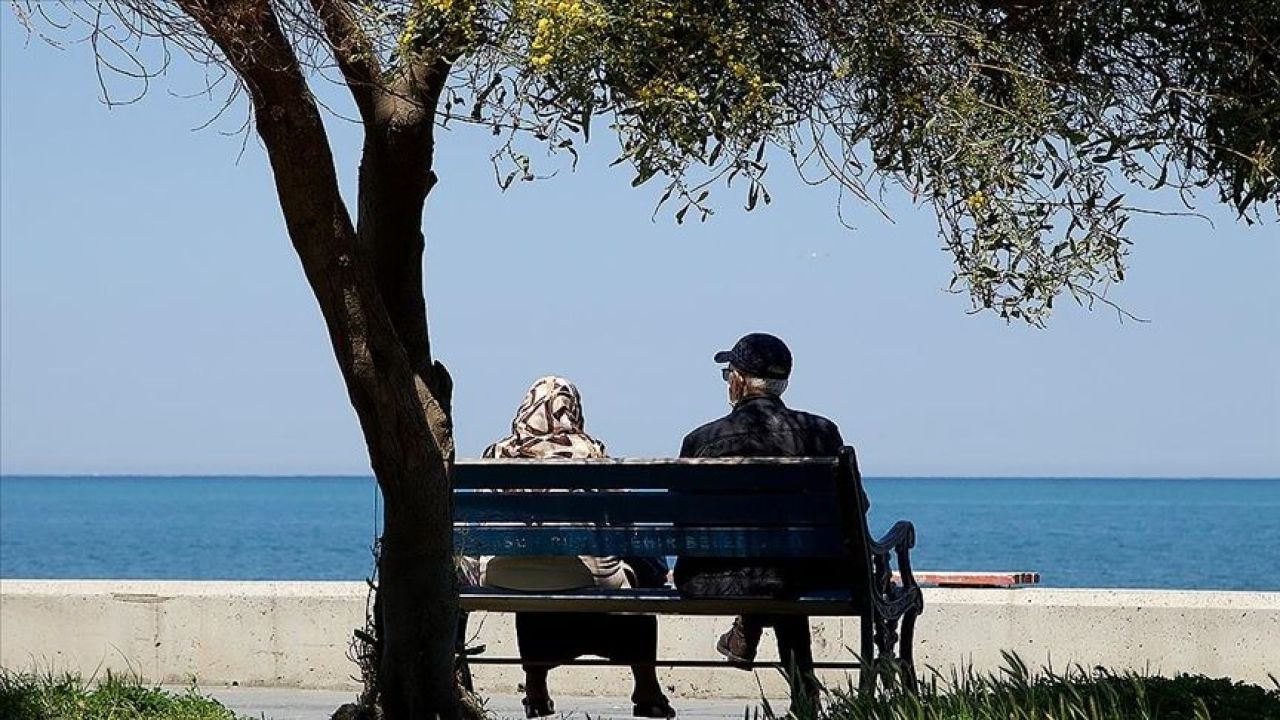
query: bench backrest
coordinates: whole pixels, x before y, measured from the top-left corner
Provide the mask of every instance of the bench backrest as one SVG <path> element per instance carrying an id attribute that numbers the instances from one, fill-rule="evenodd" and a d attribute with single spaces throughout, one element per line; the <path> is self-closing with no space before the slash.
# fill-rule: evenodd
<path id="1" fill-rule="evenodd" d="M 575 555 L 757 557 L 848 557 L 865 578 L 870 576 L 867 530 L 860 475 L 852 448 L 845 448 L 837 459 L 786 458 L 691 460 L 487 460 L 458 462 L 454 469 L 455 549 L 467 555 Z"/>

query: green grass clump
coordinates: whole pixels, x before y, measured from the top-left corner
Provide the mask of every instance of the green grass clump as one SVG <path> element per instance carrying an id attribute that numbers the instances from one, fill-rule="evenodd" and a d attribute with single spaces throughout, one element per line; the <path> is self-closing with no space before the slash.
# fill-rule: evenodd
<path id="1" fill-rule="evenodd" d="M 0 718 L 7 720 L 237 720 L 236 715 L 217 701 L 202 695 L 193 687 L 181 693 L 170 692 L 147 684 L 135 677 L 107 673 L 104 679 L 98 682 L 85 681 L 76 675 L 34 675 L 0 670 Z"/>
<path id="2" fill-rule="evenodd" d="M 1001 672 L 984 676 L 970 672 L 943 678 L 935 673 L 923 683 L 918 694 L 881 693 L 874 697 L 863 697 L 852 687 L 832 691 L 824 720 L 1280 720 L 1280 684 L 1273 676 L 1271 689 L 1229 680 L 1182 674 L 1169 678 L 1129 672 L 1117 673 L 1098 668 L 1090 671 L 1078 667 L 1061 674 L 1051 672 L 1033 673 L 1018 657 L 1006 654 L 1006 666 Z"/>

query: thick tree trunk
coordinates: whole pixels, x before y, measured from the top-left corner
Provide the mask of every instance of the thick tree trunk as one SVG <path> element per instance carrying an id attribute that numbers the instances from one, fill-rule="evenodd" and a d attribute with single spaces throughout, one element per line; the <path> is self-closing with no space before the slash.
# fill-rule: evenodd
<path id="1" fill-rule="evenodd" d="M 390 718 L 419 718 L 418 708 L 438 706 L 434 699 L 456 694 L 454 674 L 440 669 L 452 668 L 456 649 L 453 644 L 458 618 L 455 565 L 452 549 L 450 472 L 454 451 L 450 413 L 452 382 L 442 363 L 432 360 L 422 276 L 425 243 L 421 228 L 425 199 L 436 181 L 433 172 L 433 113 L 448 67 L 441 67 L 420 77 L 407 70 L 401 88 L 380 97 L 365 118 L 366 135 L 360 169 L 357 232 L 361 245 L 372 263 L 379 291 L 419 386 L 421 401 L 442 459 L 436 473 L 417 479 L 424 491 L 393 502 L 388 498 L 379 562 L 379 623 L 382 633 L 379 679 L 384 713 Z"/>
<path id="2" fill-rule="evenodd" d="M 440 553 L 422 541 L 423 523 L 416 516 L 388 512 L 379 565 L 378 600 L 382 633 L 382 653 L 378 678 L 383 712 L 388 719 L 450 717 L 460 716 L 454 672 L 455 639 L 458 616 L 453 557 L 450 552 Z"/>
<path id="3" fill-rule="evenodd" d="M 460 707 L 453 671 L 457 605 L 452 548 L 450 473 L 454 447 L 449 416 L 451 381 L 443 367 L 431 359 L 421 281 L 421 212 L 430 184 L 430 119 L 426 119 L 426 152 L 415 165 L 396 165 L 390 126 L 370 128 L 361 186 L 361 231 L 358 235 L 340 195 L 331 151 L 321 117 L 291 46 L 267 0 L 180 0 L 185 11 L 205 29 L 244 82 L 253 106 L 257 131 L 266 147 L 287 229 L 326 323 L 334 353 L 363 432 L 373 469 L 385 497 L 385 532 L 382 545 L 380 603 L 382 638 L 381 687 L 384 713 L 389 720 L 460 717 Z"/>

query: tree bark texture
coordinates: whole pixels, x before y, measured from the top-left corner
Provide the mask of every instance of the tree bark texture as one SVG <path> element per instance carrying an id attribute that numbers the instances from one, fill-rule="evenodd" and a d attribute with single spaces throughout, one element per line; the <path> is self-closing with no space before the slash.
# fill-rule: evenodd
<path id="1" fill-rule="evenodd" d="M 452 541 L 450 474 L 453 452 L 450 406 L 451 381 L 443 366 L 432 359 L 422 285 L 423 238 L 420 227 L 425 198 L 435 181 L 431 170 L 434 103 L 448 68 L 412 68 L 400 79 L 413 93 L 356 96 L 367 126 L 360 176 L 359 225 L 355 226 L 341 197 L 333 157 L 321 115 L 293 49 L 268 0 L 181 0 L 183 6 L 218 46 L 243 83 L 252 103 L 256 129 L 267 151 L 287 229 L 326 323 L 331 344 L 365 439 L 373 469 L 385 498 L 379 594 L 381 657 L 379 681 L 383 713 L 389 720 L 460 717 L 460 704 L 453 674 L 457 602 Z"/>

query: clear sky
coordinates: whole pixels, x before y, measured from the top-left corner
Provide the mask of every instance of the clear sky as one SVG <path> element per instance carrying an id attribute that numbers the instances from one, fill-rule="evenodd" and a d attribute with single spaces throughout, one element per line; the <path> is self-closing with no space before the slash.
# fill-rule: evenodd
<path id="1" fill-rule="evenodd" d="M 1046 331 L 967 314 L 968 298 L 944 293 L 950 270 L 929 211 L 893 198 L 893 224 L 865 208 L 845 206 L 855 231 L 839 225 L 832 189 L 805 187 L 781 164 L 772 170 L 773 205 L 747 214 L 738 195 L 719 192 L 718 214 L 708 222 L 677 226 L 667 211 L 650 220 L 660 187 L 632 189 L 628 170 L 608 167 L 614 146 L 598 137 L 576 172 L 501 193 L 487 159 L 493 142 L 485 132 L 462 128 L 441 134 L 437 170 L 442 181 L 428 201 L 426 282 L 435 348 L 456 376 L 457 435 L 461 455 L 474 456 L 505 431 L 524 390 L 536 376 L 557 372 L 580 383 L 589 427 L 618 456 L 669 456 L 686 430 L 727 410 L 724 387 L 710 356 L 747 331 L 769 331 L 786 338 L 796 357 L 790 404 L 831 416 L 859 449 L 865 472 L 876 475 L 1061 475 L 1280 476 L 1280 225 L 1247 228 L 1207 200 L 1199 205 L 1213 220 L 1136 218 L 1130 277 L 1112 296 L 1150 324 L 1120 323 L 1111 311 L 1086 312 L 1064 302 Z M 59 51 L 27 38 L 6 7 L 0 55 L 0 471 L 6 473 L 368 473 L 367 458 L 316 308 L 288 242 L 263 153 L 256 139 L 226 136 L 244 116 L 242 106 L 211 129 L 196 130 L 218 107 L 208 98 L 183 98 L 201 88 L 199 72 L 181 64 L 138 105 L 104 107 L 87 47 Z M 359 129 L 335 119 L 331 131 L 348 199 L 353 198 Z"/>

